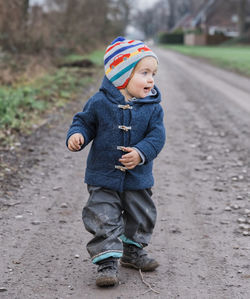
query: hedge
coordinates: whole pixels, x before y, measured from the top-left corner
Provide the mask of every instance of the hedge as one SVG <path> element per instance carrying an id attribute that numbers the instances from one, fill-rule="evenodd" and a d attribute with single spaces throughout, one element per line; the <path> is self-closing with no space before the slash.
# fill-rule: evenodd
<path id="1" fill-rule="evenodd" d="M 158 36 L 158 41 L 159 43 L 170 44 L 184 44 L 184 34 L 182 33 L 160 33 Z"/>

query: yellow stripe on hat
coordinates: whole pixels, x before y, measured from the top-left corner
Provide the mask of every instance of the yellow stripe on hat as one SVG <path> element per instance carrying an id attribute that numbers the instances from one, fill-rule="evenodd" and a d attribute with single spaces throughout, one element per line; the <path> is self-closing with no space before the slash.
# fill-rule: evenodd
<path id="1" fill-rule="evenodd" d="M 128 59 L 132 58 L 131 57 L 141 53 L 140 51 L 136 50 L 135 52 L 131 53 L 130 54 L 129 58 Z M 106 75 L 109 74 L 112 69 L 110 66 L 105 73 Z M 126 61 L 127 60 L 122 60 L 117 66 Z M 129 54 L 128 52 L 127 54 Z"/>

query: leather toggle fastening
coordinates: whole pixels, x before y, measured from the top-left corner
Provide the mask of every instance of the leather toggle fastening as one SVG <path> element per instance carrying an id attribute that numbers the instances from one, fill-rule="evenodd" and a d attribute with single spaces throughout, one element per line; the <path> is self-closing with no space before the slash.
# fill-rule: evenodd
<path id="1" fill-rule="evenodd" d="M 115 165 L 115 168 L 123 172 L 124 172 L 129 169 L 126 168 L 126 167 L 118 165 Z"/>
<path id="2" fill-rule="evenodd" d="M 119 125 L 118 128 L 123 130 L 127 132 L 129 130 L 131 130 L 131 126 Z"/>
<path id="3" fill-rule="evenodd" d="M 125 146 L 117 146 L 117 150 L 125 151 L 124 150 Z"/>
<path id="4" fill-rule="evenodd" d="M 118 105 L 118 107 L 123 109 L 124 110 L 129 109 L 133 109 L 133 107 L 128 104 L 126 105 Z"/>

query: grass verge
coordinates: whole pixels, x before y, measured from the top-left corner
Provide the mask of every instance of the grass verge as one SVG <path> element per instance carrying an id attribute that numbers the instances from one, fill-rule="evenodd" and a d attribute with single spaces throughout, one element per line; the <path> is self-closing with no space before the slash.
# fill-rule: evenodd
<path id="1" fill-rule="evenodd" d="M 228 47 L 222 46 L 190 46 L 168 45 L 164 45 L 165 48 L 173 50 L 189 56 L 204 58 L 213 64 L 220 67 L 233 71 L 235 71 L 244 75 L 250 77 L 250 46 L 226 46 Z"/>
<path id="2" fill-rule="evenodd" d="M 85 55 L 73 54 L 65 56 L 60 62 L 61 63 L 72 63 L 76 61 L 82 60 L 83 59 L 87 59 L 89 60 L 97 66 L 102 66 L 103 64 L 104 51 L 102 50 L 97 50 L 95 51 L 94 51 L 88 55 Z"/>
<path id="3" fill-rule="evenodd" d="M 53 70 L 35 79 L 29 78 L 29 80 L 25 82 L 21 79 L 19 84 L 16 82 L 9 86 L 0 86 L 0 140 L 2 145 L 8 141 L 12 135 L 18 134 L 29 133 L 42 122 L 48 113 L 48 112 L 52 112 L 59 107 L 63 107 L 66 103 L 74 99 L 81 91 L 85 87 L 94 80 L 93 76 L 97 68 L 99 68 L 103 63 L 103 51 L 96 51 L 87 56 L 72 55 L 64 58 L 73 61 L 82 57 L 91 60 L 95 66 L 94 68 L 80 68 L 66 67 Z"/>

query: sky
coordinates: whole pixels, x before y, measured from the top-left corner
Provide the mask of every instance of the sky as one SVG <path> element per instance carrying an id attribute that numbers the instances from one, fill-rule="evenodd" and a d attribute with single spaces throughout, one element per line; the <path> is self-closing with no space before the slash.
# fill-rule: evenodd
<path id="1" fill-rule="evenodd" d="M 30 0 L 30 5 L 39 4 L 43 4 L 44 2 L 44 0 Z"/>
<path id="2" fill-rule="evenodd" d="M 158 0 L 135 0 L 138 2 L 138 6 L 140 9 L 145 8 L 145 9 L 148 8 L 152 7 Z"/>
<path id="3" fill-rule="evenodd" d="M 155 4 L 158 0 L 136 0 L 138 4 L 138 7 L 141 9 L 146 8 L 144 9 L 149 8 Z M 46 1 L 44 0 L 30 0 L 30 4 L 32 5 L 37 4 L 42 4 Z"/>

